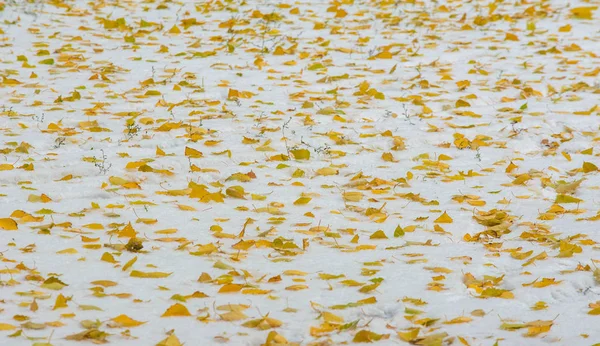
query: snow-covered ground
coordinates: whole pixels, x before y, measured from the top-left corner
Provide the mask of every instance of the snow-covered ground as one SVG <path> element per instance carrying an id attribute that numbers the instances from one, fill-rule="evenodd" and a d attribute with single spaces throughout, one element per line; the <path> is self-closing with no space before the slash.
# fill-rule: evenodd
<path id="1" fill-rule="evenodd" d="M 74 345 L 85 341 L 121 345 L 328 345 L 358 342 L 429 345 L 589 345 L 600 342 L 600 236 L 598 226 L 600 218 L 600 13 L 597 1 L 398 1 L 394 0 L 284 1 L 162 1 L 4 0 L 0 2 L 0 290 L 0 345 Z"/>

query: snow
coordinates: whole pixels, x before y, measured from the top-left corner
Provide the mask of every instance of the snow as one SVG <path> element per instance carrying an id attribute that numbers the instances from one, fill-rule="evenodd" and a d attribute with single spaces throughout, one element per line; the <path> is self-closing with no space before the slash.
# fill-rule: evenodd
<path id="1" fill-rule="evenodd" d="M 600 305 L 597 232 L 599 176 L 598 161 L 600 35 L 597 9 L 581 10 L 595 2 L 377 1 L 108 1 L 35 1 L 0 3 L 0 96 L 0 255 L 5 269 L 0 270 L 0 345 L 74 345 L 73 335 L 94 328 L 110 334 L 86 340 L 122 345 L 276 345 L 267 336 L 274 331 L 292 344 L 321 345 L 360 342 L 362 329 L 384 336 L 377 344 L 467 345 L 576 345 L 600 343 L 595 311 Z M 125 248 L 132 236 L 118 236 L 130 222 L 144 248 L 140 252 Z M 268 317 L 282 323 L 272 328 L 249 328 L 247 322 Z M 160 317 L 176 302 L 186 306 L 190 316 Z M 171 273 L 163 278 L 131 277 L 133 271 Z M 241 317 L 230 318 L 231 303 L 248 305 Z M 67 285 L 56 290 L 42 284 L 54 276 Z M 579 203 L 554 203 L 560 194 L 580 199 Z M 144 324 L 119 325 L 120 314 Z M 293 158 L 299 148 L 311 152 L 308 160 Z M 347 192 L 362 192 L 361 200 L 343 199 Z M 205 298 L 172 299 L 199 291 Z M 505 291 L 502 297 L 487 296 L 491 287 Z M 202 152 L 202 157 L 186 156 L 186 147 Z M 54 308 L 60 295 L 67 298 L 66 307 Z M 374 297 L 369 304 L 340 307 Z M 401 340 L 414 327 L 419 335 Z M 218 292 L 236 283 L 236 292 Z M 114 264 L 102 259 L 106 252 L 114 257 Z M 494 224 L 481 220 L 489 211 Z M 450 223 L 436 221 L 446 212 Z M 387 239 L 371 236 L 382 229 Z M 480 231 L 497 236 L 475 238 Z M 327 323 L 327 312 L 340 319 Z M 307 204 L 295 202 L 301 197 L 311 197 Z M 406 232 L 394 237 L 398 225 Z M 19 230 L 8 229 L 13 219 Z M 461 90 L 458 81 L 471 82 Z M 134 256 L 138 261 L 123 270 Z M 211 280 L 198 280 L 206 272 Z"/>

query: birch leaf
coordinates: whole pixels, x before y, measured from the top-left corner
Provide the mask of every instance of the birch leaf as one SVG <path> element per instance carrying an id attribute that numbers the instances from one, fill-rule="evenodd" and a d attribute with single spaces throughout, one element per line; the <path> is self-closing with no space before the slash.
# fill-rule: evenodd
<path id="1" fill-rule="evenodd" d="M 176 303 L 168 308 L 161 316 L 162 317 L 183 316 L 191 316 L 191 315 L 187 308 L 183 305 L 179 303 Z"/>

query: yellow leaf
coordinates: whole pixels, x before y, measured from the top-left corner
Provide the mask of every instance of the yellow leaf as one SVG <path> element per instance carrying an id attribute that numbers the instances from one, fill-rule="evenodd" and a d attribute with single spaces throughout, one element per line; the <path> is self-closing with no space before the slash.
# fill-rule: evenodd
<path id="1" fill-rule="evenodd" d="M 130 260 L 123 266 L 122 271 L 125 271 L 131 267 L 137 260 L 137 255 Z"/>
<path id="2" fill-rule="evenodd" d="M 335 18 L 342 18 L 346 17 L 348 13 L 343 9 L 337 9 L 335 16 Z"/>
<path id="3" fill-rule="evenodd" d="M 39 196 L 31 194 L 28 198 L 28 202 L 37 203 L 41 202 L 42 203 L 47 203 L 53 200 L 45 194 L 42 194 Z"/>
<path id="4" fill-rule="evenodd" d="M 343 197 L 345 201 L 356 202 L 357 202 L 361 201 L 363 197 L 363 193 L 361 192 L 344 192 Z"/>
<path id="5" fill-rule="evenodd" d="M 437 218 L 434 222 L 435 223 L 452 223 L 453 221 L 453 219 L 445 212 Z"/>
<path id="6" fill-rule="evenodd" d="M 297 205 L 304 205 L 308 203 L 313 199 L 309 197 L 300 197 L 292 204 Z"/>
<path id="7" fill-rule="evenodd" d="M 181 31 L 176 25 L 172 25 L 174 26 L 168 31 L 171 34 L 180 34 L 181 32 Z"/>
<path id="8" fill-rule="evenodd" d="M 61 308 L 65 308 L 68 307 L 67 302 L 67 298 L 66 298 L 61 294 L 60 293 L 56 299 L 55 304 L 52 310 L 56 310 Z"/>
<path id="9" fill-rule="evenodd" d="M 457 324 L 471 322 L 473 319 L 467 316 L 460 316 L 450 320 L 443 323 L 446 324 Z"/>
<path id="10" fill-rule="evenodd" d="M 67 340 L 82 341 L 86 340 L 91 341 L 95 343 L 107 343 L 106 338 L 108 334 L 104 332 L 94 328 L 88 329 L 80 333 L 75 334 L 66 336 L 65 339 Z"/>
<path id="11" fill-rule="evenodd" d="M 392 53 L 389 52 L 389 51 L 385 51 L 377 54 L 371 58 L 369 59 L 392 59 L 393 57 Z"/>
<path id="12" fill-rule="evenodd" d="M 366 330 L 362 330 L 355 334 L 355 335 L 353 339 L 353 342 L 358 343 L 371 343 L 375 341 L 383 340 L 388 339 L 390 335 L 388 334 L 379 334 Z"/>
<path id="13" fill-rule="evenodd" d="M 470 103 L 461 99 L 460 99 L 456 101 L 455 106 L 456 108 L 465 107 L 469 107 L 471 106 Z"/>
<path id="14" fill-rule="evenodd" d="M 130 274 L 131 277 L 144 278 L 164 278 L 169 276 L 173 273 L 157 272 L 143 272 L 135 270 L 133 270 Z"/>
<path id="15" fill-rule="evenodd" d="M 541 280 L 536 279 L 533 282 L 521 284 L 525 287 L 529 286 L 537 288 L 541 288 L 546 287 L 552 285 L 560 284 L 562 281 L 558 281 L 557 282 L 555 278 L 544 278 Z"/>
<path id="16" fill-rule="evenodd" d="M 239 242 L 233 245 L 232 244 L 232 248 L 239 250 L 247 251 L 250 248 L 255 245 L 255 241 L 251 240 L 247 241 L 241 240 Z"/>
<path id="17" fill-rule="evenodd" d="M 73 177 L 73 175 L 71 174 L 69 174 L 64 176 L 60 179 L 58 180 L 60 181 L 67 181 L 72 179 Z"/>
<path id="18" fill-rule="evenodd" d="M 110 177 L 109 178 L 109 182 L 113 185 L 123 186 L 130 189 L 135 188 L 140 189 L 140 185 L 134 182 L 131 182 L 125 179 L 118 177 L 112 176 Z M 124 186 L 128 184 L 130 184 L 130 186 Z"/>
<path id="19" fill-rule="evenodd" d="M 470 205 L 475 206 L 482 206 L 486 205 L 486 202 L 482 200 L 477 200 L 469 199 L 465 201 Z"/>
<path id="20" fill-rule="evenodd" d="M 248 318 L 247 317 L 242 311 L 238 311 L 234 310 L 235 311 L 230 311 L 226 313 L 222 314 L 219 315 L 220 318 L 226 321 L 237 321 Z"/>
<path id="21" fill-rule="evenodd" d="M 566 25 L 559 27 L 559 32 L 570 32 L 572 28 L 573 27 L 569 24 L 566 24 Z"/>
<path id="22" fill-rule="evenodd" d="M 135 327 L 143 324 L 147 322 L 145 322 L 137 321 L 124 314 L 122 314 L 110 320 L 114 321 L 113 322 L 117 323 L 123 327 L 129 328 L 131 327 Z"/>
<path id="23" fill-rule="evenodd" d="M 395 229 L 394 233 L 394 237 L 400 237 L 405 235 L 405 231 L 399 224 Z"/>
<path id="24" fill-rule="evenodd" d="M 582 169 L 584 173 L 586 173 L 598 171 L 598 167 L 594 164 L 589 162 L 583 162 Z"/>
<path id="25" fill-rule="evenodd" d="M 309 273 L 305 272 L 296 270 L 287 270 L 283 272 L 284 275 L 291 276 L 305 276 Z"/>
<path id="26" fill-rule="evenodd" d="M 505 170 L 505 173 L 511 173 L 514 169 L 518 168 L 517 164 L 516 166 L 512 161 L 510 163 Z"/>
<path id="27" fill-rule="evenodd" d="M 507 290 L 490 287 L 485 289 L 481 292 L 481 293 L 479 297 L 482 298 L 497 298 L 510 299 L 514 298 L 514 297 L 513 293 Z"/>
<path id="28" fill-rule="evenodd" d="M 280 327 L 283 323 L 281 321 L 271 318 L 268 315 L 263 318 L 249 321 L 248 321 L 242 324 L 242 326 L 250 328 L 256 328 L 262 330 L 266 330 L 268 329 Z"/>
<path id="29" fill-rule="evenodd" d="M 113 263 L 117 263 L 113 255 L 107 252 L 106 252 L 101 256 L 101 260 L 106 262 Z"/>
<path id="30" fill-rule="evenodd" d="M 0 331 L 5 331 L 17 329 L 17 327 L 9 324 L 4 323 L 0 323 Z"/>
<path id="31" fill-rule="evenodd" d="M 526 323 L 525 325 L 526 325 L 528 329 L 524 336 L 529 337 L 534 337 L 542 333 L 546 333 L 546 332 L 550 331 L 551 327 L 552 327 L 553 323 L 552 321 L 545 321 L 537 320 L 539 321 L 534 321 Z"/>
<path id="32" fill-rule="evenodd" d="M 593 147 L 592 147 L 590 148 L 589 148 L 580 152 L 582 153 L 580 154 L 591 155 L 593 154 Z"/>
<path id="33" fill-rule="evenodd" d="M 392 154 L 393 153 L 388 152 L 384 152 L 381 157 L 384 161 L 389 162 L 397 162 L 394 158 Z"/>
<path id="34" fill-rule="evenodd" d="M 359 286 L 365 285 L 363 284 L 365 283 L 354 281 L 356 280 L 344 280 L 340 282 L 341 284 L 352 287 Z"/>
<path id="35" fill-rule="evenodd" d="M 6 85 L 19 85 L 23 83 L 15 79 L 11 79 L 3 76 L 2 79 L 3 77 L 2 83 Z"/>
<path id="36" fill-rule="evenodd" d="M 344 318 L 336 315 L 332 313 L 328 312 L 324 311 L 326 312 L 322 312 L 322 316 L 325 322 L 336 325 L 337 324 L 343 324 L 344 322 Z"/>
<path id="37" fill-rule="evenodd" d="M 179 204 L 177 205 L 180 210 L 187 211 L 196 211 L 197 209 L 191 206 Z"/>
<path id="38" fill-rule="evenodd" d="M 192 158 L 199 158 L 203 157 L 203 153 L 197 150 L 186 146 L 184 152 L 185 156 Z"/>
<path id="39" fill-rule="evenodd" d="M 117 285 L 117 283 L 113 281 L 107 280 L 97 280 L 90 282 L 94 285 L 96 285 L 106 287 L 112 287 Z"/>
<path id="40" fill-rule="evenodd" d="M 31 302 L 29 309 L 31 310 L 29 311 L 36 312 L 39 308 L 39 307 L 37 303 L 36 299 L 35 297 L 32 303 Z"/>
<path id="41" fill-rule="evenodd" d="M 510 33 L 506 33 L 505 39 L 503 40 L 508 41 L 519 41 L 519 40 L 517 36 L 517 35 Z"/>
<path id="42" fill-rule="evenodd" d="M 530 256 L 533 254 L 533 250 L 529 250 L 531 251 L 523 252 L 515 252 L 517 251 L 511 252 L 511 257 L 516 259 L 518 260 L 522 260 Z"/>
<path id="43" fill-rule="evenodd" d="M 397 332 L 398 335 L 400 339 L 406 342 L 411 342 L 417 338 L 420 331 L 420 329 L 418 328 L 412 328 L 407 331 L 401 332 Z"/>
<path id="44" fill-rule="evenodd" d="M 155 345 L 158 346 L 183 346 L 183 345 L 180 341 L 175 334 L 172 334 Z"/>
<path id="45" fill-rule="evenodd" d="M 326 67 L 321 63 L 315 63 L 311 65 L 306 68 L 310 71 L 312 71 L 326 69 Z"/>
<path id="46" fill-rule="evenodd" d="M 538 301 L 530 308 L 533 310 L 539 311 L 537 310 L 543 310 L 548 308 L 548 304 L 543 301 Z"/>
<path id="47" fill-rule="evenodd" d="M 455 146 L 459 149 L 464 149 L 470 147 L 471 143 L 470 142 L 467 138 L 461 137 L 462 138 L 458 138 L 453 142 Z"/>
<path id="48" fill-rule="evenodd" d="M 242 186 L 232 186 L 226 189 L 226 194 L 231 197 L 241 199 L 245 199 L 245 196 L 244 196 L 246 192 Z"/>
<path id="49" fill-rule="evenodd" d="M 600 307 L 597 307 L 593 309 L 588 312 L 588 314 L 593 315 L 600 315 Z M 1 331 L 1 327 L 0 329 Z"/>
<path id="50" fill-rule="evenodd" d="M 267 294 L 271 292 L 271 290 L 264 290 L 256 288 L 250 288 L 242 290 L 241 294 L 252 295 L 262 295 Z"/>
<path id="51" fill-rule="evenodd" d="M 70 248 L 62 250 L 61 250 L 55 253 L 60 254 L 76 254 L 79 252 L 74 248 Z"/>
<path id="52" fill-rule="evenodd" d="M 104 228 L 105 227 L 101 224 L 97 223 L 93 223 L 89 224 L 83 225 L 83 227 L 95 230 L 103 230 Z"/>
<path id="53" fill-rule="evenodd" d="M 59 290 L 68 285 L 66 284 L 56 277 L 50 277 L 44 281 L 40 287 L 55 290 Z"/>
<path id="54" fill-rule="evenodd" d="M 459 89 L 459 90 L 463 90 L 470 86 L 471 84 L 469 80 L 462 80 L 457 82 L 456 83 L 456 84 Z"/>
<path id="55" fill-rule="evenodd" d="M 385 233 L 381 230 L 379 230 L 371 234 L 370 239 L 388 239 L 388 238 Z"/>
<path id="56" fill-rule="evenodd" d="M 239 91 L 234 89 L 232 89 L 230 88 L 228 92 L 228 97 L 226 98 L 231 99 L 238 98 L 239 96 Z"/>
<path id="57" fill-rule="evenodd" d="M 204 245 L 199 245 L 197 246 L 197 250 L 193 252 L 189 253 L 196 256 L 201 256 L 208 255 L 217 251 L 218 251 L 218 249 L 213 243 L 209 243 Z"/>
<path id="58" fill-rule="evenodd" d="M 174 228 L 169 228 L 171 229 L 165 229 L 157 231 L 156 231 L 153 233 L 160 234 L 172 234 L 177 233 L 178 230 Z"/>
<path id="59" fill-rule="evenodd" d="M 0 229 L 7 230 L 18 230 L 18 225 L 16 221 L 11 218 L 0 218 Z"/>
<path id="60" fill-rule="evenodd" d="M 529 259 L 526 263 L 522 264 L 523 267 L 533 264 L 535 261 L 539 260 L 543 260 L 547 258 L 548 257 L 546 252 L 545 251 Z"/>
<path id="61" fill-rule="evenodd" d="M 449 269 L 444 267 L 427 267 L 423 268 L 431 271 L 434 273 L 443 273 L 447 274 L 452 273 L 452 270 Z"/>
<path id="62" fill-rule="evenodd" d="M 131 224 L 131 222 L 129 222 L 126 226 L 117 233 L 118 237 L 124 237 L 133 238 L 137 236 L 137 232 L 133 228 Z"/>
<path id="63" fill-rule="evenodd" d="M 243 287 L 243 285 L 239 284 L 225 284 L 219 289 L 218 293 L 226 293 L 239 292 Z"/>
<path id="64" fill-rule="evenodd" d="M 327 176 L 336 175 L 338 174 L 338 170 L 330 167 L 325 167 L 317 170 L 316 173 L 318 175 Z"/>
<path id="65" fill-rule="evenodd" d="M 310 151 L 306 149 L 293 149 L 295 150 L 290 150 L 290 152 L 295 160 L 309 160 L 310 158 Z"/>
<path id="66" fill-rule="evenodd" d="M 182 316 L 191 316 L 191 315 L 187 308 L 183 305 L 179 303 L 176 303 L 167 309 L 161 316 L 161 317 Z"/>
<path id="67" fill-rule="evenodd" d="M 554 202 L 555 203 L 559 204 L 564 203 L 578 203 L 582 202 L 582 200 L 569 195 L 559 194 L 558 193 Z"/>
<path id="68" fill-rule="evenodd" d="M 580 19 L 591 20 L 593 16 L 593 11 L 594 11 L 599 7 L 595 6 L 588 6 L 584 7 L 580 7 L 572 8 L 570 11 L 574 18 Z"/>
<path id="69" fill-rule="evenodd" d="M 555 189 L 558 193 L 562 194 L 569 193 L 574 193 L 582 182 L 585 180 L 583 178 L 576 181 L 569 183 L 562 182 L 558 183 Z"/>
<path id="70" fill-rule="evenodd" d="M 227 305 L 222 305 L 217 307 L 216 309 L 220 311 L 236 311 L 241 312 L 246 310 L 251 307 L 249 306 L 251 305 L 239 304 L 225 304 Z"/>
<path id="71" fill-rule="evenodd" d="M 530 175 L 525 173 L 525 174 L 518 175 L 511 183 L 515 185 L 524 185 L 524 183 L 531 179 L 531 177 Z"/>

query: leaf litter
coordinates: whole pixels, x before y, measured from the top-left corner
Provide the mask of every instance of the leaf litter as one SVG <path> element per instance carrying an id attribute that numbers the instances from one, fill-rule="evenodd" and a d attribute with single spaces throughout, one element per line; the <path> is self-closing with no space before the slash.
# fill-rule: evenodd
<path id="1" fill-rule="evenodd" d="M 538 344 L 600 344 L 595 318 L 600 315 L 597 223 L 600 213 L 595 197 L 600 189 L 599 67 L 598 5 L 591 1 L 488 1 L 454 2 L 341 0 L 316 2 L 254 1 L 102 1 L 32 0 L 0 2 L 0 91 L 3 103 L 0 109 L 0 236 L 2 241 L 0 281 L 3 290 L 0 335 L 10 345 L 61 345 L 81 342 L 173 346 L 192 344 L 322 345 L 346 343 L 408 343 L 417 345 Z"/>

